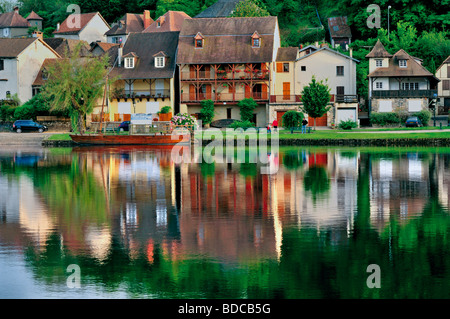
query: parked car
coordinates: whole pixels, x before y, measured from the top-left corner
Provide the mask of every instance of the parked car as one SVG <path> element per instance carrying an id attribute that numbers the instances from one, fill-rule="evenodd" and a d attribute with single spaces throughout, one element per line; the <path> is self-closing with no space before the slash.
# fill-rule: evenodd
<path id="1" fill-rule="evenodd" d="M 409 117 L 406 121 L 405 125 L 407 126 L 405 127 L 419 127 L 423 126 L 421 122 L 418 118 L 419 117 Z"/>
<path id="2" fill-rule="evenodd" d="M 118 131 L 122 132 L 125 131 L 129 131 L 129 129 L 130 121 L 123 121 L 120 125 L 119 124 Z"/>
<path id="3" fill-rule="evenodd" d="M 13 125 L 12 130 L 18 133 L 20 133 L 28 131 L 37 131 L 41 133 L 48 130 L 49 129 L 45 126 L 35 122 L 32 120 L 16 120 Z"/>

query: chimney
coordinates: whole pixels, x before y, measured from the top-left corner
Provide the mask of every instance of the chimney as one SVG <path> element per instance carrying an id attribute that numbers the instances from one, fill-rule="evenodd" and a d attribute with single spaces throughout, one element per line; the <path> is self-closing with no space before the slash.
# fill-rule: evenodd
<path id="1" fill-rule="evenodd" d="M 122 61 L 123 49 L 121 44 L 118 49 L 118 67 L 121 67 Z"/>
<path id="2" fill-rule="evenodd" d="M 353 57 L 353 50 L 350 46 L 349 51 L 349 56 L 352 57 Z"/>
<path id="3" fill-rule="evenodd" d="M 317 40 L 315 43 L 315 47 L 318 48 L 319 48 L 319 43 Z"/>
<path id="4" fill-rule="evenodd" d="M 57 23 L 56 30 L 57 31 L 61 30 L 60 29 L 60 23 Z"/>
<path id="5" fill-rule="evenodd" d="M 148 28 L 150 26 L 151 22 L 150 11 L 148 10 L 144 10 L 144 30 Z"/>
<path id="6" fill-rule="evenodd" d="M 19 7 L 17 6 L 16 5 L 13 9 L 15 13 L 19 14 Z"/>
<path id="7" fill-rule="evenodd" d="M 41 39 L 42 41 L 43 39 L 43 32 L 39 31 L 33 31 L 32 36 L 32 37 Z"/>

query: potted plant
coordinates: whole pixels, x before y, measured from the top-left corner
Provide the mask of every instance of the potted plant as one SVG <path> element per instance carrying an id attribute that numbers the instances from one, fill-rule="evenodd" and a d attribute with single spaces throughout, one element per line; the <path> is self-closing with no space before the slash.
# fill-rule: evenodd
<path id="1" fill-rule="evenodd" d="M 157 113 L 159 117 L 160 122 L 161 121 L 170 121 L 172 117 L 171 107 L 169 106 L 165 106 L 161 108 L 161 110 Z"/>

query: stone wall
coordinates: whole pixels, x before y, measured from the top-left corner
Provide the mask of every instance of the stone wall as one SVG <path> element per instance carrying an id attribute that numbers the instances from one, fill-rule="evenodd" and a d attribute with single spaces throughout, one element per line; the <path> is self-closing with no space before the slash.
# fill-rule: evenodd
<path id="1" fill-rule="evenodd" d="M 372 98 L 371 112 L 379 112 L 379 109 L 380 101 L 391 101 L 392 103 L 392 111 L 390 112 L 399 112 L 397 111 L 409 112 L 409 100 L 421 100 L 421 109 L 424 110 L 428 109 L 428 99 L 426 98 L 422 98 L 419 97 L 415 98 L 376 98 L 378 99 Z M 414 111 L 410 113 L 413 113 L 418 111 Z"/>

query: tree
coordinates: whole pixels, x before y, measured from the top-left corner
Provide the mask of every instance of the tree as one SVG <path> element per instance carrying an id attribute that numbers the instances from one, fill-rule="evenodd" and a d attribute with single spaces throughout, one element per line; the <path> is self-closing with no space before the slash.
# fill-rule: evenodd
<path id="1" fill-rule="evenodd" d="M 270 15 L 266 8 L 265 9 L 265 5 L 257 0 L 241 0 L 236 6 L 234 11 L 233 12 L 230 16 L 231 17 L 259 17 L 268 16 Z"/>
<path id="2" fill-rule="evenodd" d="M 292 110 L 291 110 L 282 115 L 282 120 L 283 126 L 288 129 L 296 127 L 300 127 L 301 123 L 303 119 L 304 118 L 303 113 Z"/>
<path id="3" fill-rule="evenodd" d="M 201 117 L 202 122 L 203 120 L 203 124 L 210 124 L 213 120 L 215 114 L 214 107 L 214 101 L 210 100 L 204 100 L 200 102 L 202 107 L 200 111 Z"/>
<path id="4" fill-rule="evenodd" d="M 71 116 L 73 125 L 73 129 L 81 134 L 85 132 L 85 126 L 84 119 L 86 115 L 92 113 L 94 106 L 103 93 L 106 82 L 108 61 L 107 55 L 101 58 L 80 58 L 79 55 L 81 48 L 81 43 L 70 53 L 66 52 L 68 58 L 57 60 L 54 64 L 47 67 L 48 79 L 44 86 L 42 93 L 46 99 L 50 101 L 49 105 L 51 110 L 67 110 Z"/>
<path id="5" fill-rule="evenodd" d="M 251 121 L 253 118 L 253 110 L 257 107 L 257 103 L 252 99 L 254 98 L 248 98 L 240 101 L 239 101 L 238 105 L 240 108 L 240 113 L 241 119 L 243 122 L 247 121 Z"/>
<path id="6" fill-rule="evenodd" d="M 332 107 L 328 105 L 330 98 L 330 89 L 327 84 L 322 81 L 317 82 L 314 75 L 310 84 L 304 87 L 302 93 L 303 111 L 307 114 L 314 119 L 314 131 L 316 128 L 316 118 L 321 117 Z"/>

